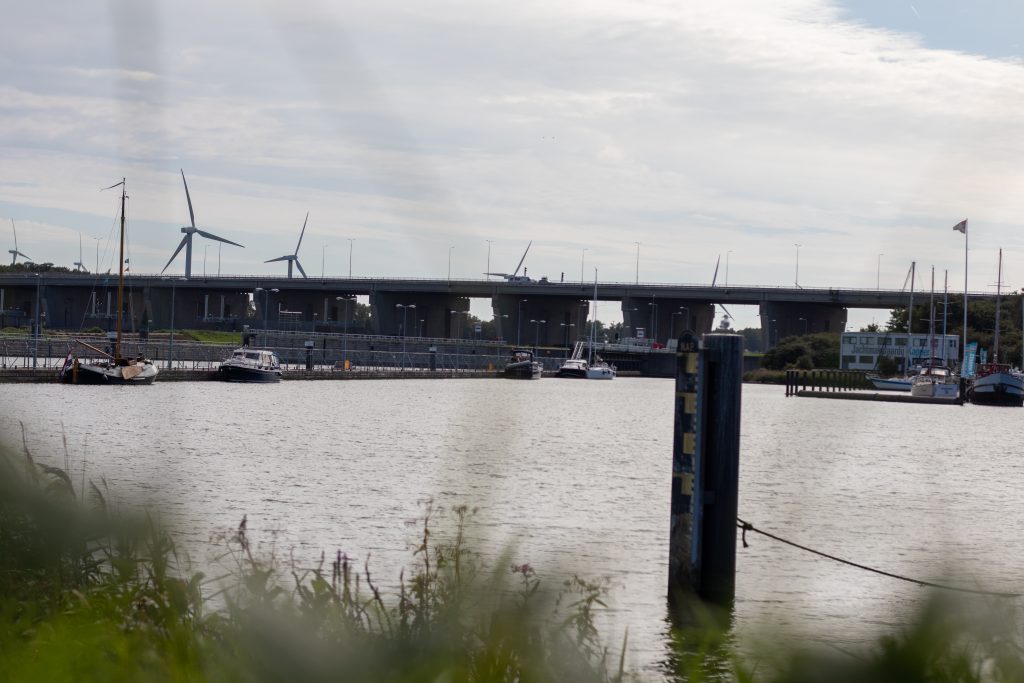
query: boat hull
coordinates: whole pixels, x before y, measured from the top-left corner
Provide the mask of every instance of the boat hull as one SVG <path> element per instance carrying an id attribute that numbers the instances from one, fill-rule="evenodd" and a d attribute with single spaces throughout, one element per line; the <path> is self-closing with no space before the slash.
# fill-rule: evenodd
<path id="1" fill-rule="evenodd" d="M 583 379 L 587 379 L 587 370 L 584 368 L 573 367 L 569 368 L 562 367 L 556 373 L 556 377 L 564 378 Z"/>
<path id="2" fill-rule="evenodd" d="M 534 362 L 523 362 L 519 363 L 513 363 L 506 366 L 503 372 L 504 377 L 510 379 L 541 379 L 543 370 L 541 364 Z"/>
<path id="3" fill-rule="evenodd" d="M 997 372 L 977 378 L 970 391 L 970 401 L 975 404 L 1005 406 L 1024 406 L 1024 380 L 1016 375 L 1005 372 Z"/>
<path id="4" fill-rule="evenodd" d="M 897 391 L 906 392 L 911 391 L 911 384 L 910 380 L 898 379 L 893 379 L 871 378 L 871 381 L 875 389 L 883 391 Z"/>
<path id="5" fill-rule="evenodd" d="M 80 363 L 75 367 L 69 368 L 61 377 L 63 383 L 87 385 L 148 385 L 153 384 L 158 374 L 157 366 L 149 362 L 144 362 L 125 366 L 87 363 Z"/>
<path id="6" fill-rule="evenodd" d="M 254 368 L 221 365 L 218 370 L 218 379 L 222 381 L 246 383 L 275 383 L 280 382 L 281 378 L 280 371 L 272 370 L 262 370 Z"/>

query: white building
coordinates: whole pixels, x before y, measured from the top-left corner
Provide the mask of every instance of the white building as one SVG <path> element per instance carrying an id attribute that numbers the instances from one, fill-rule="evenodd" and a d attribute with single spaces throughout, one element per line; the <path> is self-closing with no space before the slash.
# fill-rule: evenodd
<path id="1" fill-rule="evenodd" d="M 909 355 L 911 365 L 926 361 L 931 357 L 945 358 L 947 365 L 956 365 L 959 361 L 959 336 L 935 334 L 930 346 L 928 334 L 913 334 L 911 338 L 910 353 L 908 354 L 908 335 L 904 333 L 878 332 L 846 332 L 841 335 L 840 369 L 863 370 L 876 369 L 879 356 L 887 356 L 896 360 L 901 372 L 905 367 Z"/>

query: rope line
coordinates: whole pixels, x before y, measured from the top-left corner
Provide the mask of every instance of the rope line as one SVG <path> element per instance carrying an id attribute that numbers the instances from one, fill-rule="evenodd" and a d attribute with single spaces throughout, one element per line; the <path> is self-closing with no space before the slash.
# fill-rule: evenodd
<path id="1" fill-rule="evenodd" d="M 974 594 L 1013 598 L 1020 597 L 1021 593 L 996 592 L 945 585 L 911 578 L 871 567 L 825 553 L 780 537 L 755 527 L 750 523 L 737 517 L 737 528 L 742 530 L 742 540 L 744 549 L 749 547 L 746 537 L 746 532 L 751 531 L 788 545 L 836 562 L 895 579 L 927 587 L 936 588 L 944 590 Z"/>

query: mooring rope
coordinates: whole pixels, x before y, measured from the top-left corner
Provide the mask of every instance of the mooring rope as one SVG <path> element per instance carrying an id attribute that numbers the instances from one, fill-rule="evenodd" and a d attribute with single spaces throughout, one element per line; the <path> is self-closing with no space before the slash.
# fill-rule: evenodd
<path id="1" fill-rule="evenodd" d="M 746 532 L 751 531 L 788 545 L 836 562 L 899 580 L 922 586 L 957 592 L 1013 598 L 1020 597 L 1021 593 L 996 592 L 945 585 L 911 578 L 871 567 L 838 557 L 794 542 L 757 528 L 744 520 L 737 518 L 737 527 L 742 530 L 742 540 L 744 549 L 749 547 L 746 537 Z"/>

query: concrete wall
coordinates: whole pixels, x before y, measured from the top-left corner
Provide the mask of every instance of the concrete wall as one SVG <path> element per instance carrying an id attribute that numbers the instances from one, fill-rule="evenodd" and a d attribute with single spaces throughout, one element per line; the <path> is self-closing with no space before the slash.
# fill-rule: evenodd
<path id="1" fill-rule="evenodd" d="M 589 301 L 578 297 L 559 297 L 549 296 L 531 299 L 524 296 L 495 295 L 492 299 L 492 307 L 498 335 L 513 345 L 520 346 L 572 346 L 575 340 L 586 335 Z"/>
<path id="2" fill-rule="evenodd" d="M 786 337 L 825 332 L 840 333 L 844 331 L 847 320 L 847 309 L 843 306 L 831 304 L 816 304 L 772 303 L 761 303 L 760 310 L 763 348 L 771 348 Z"/>

